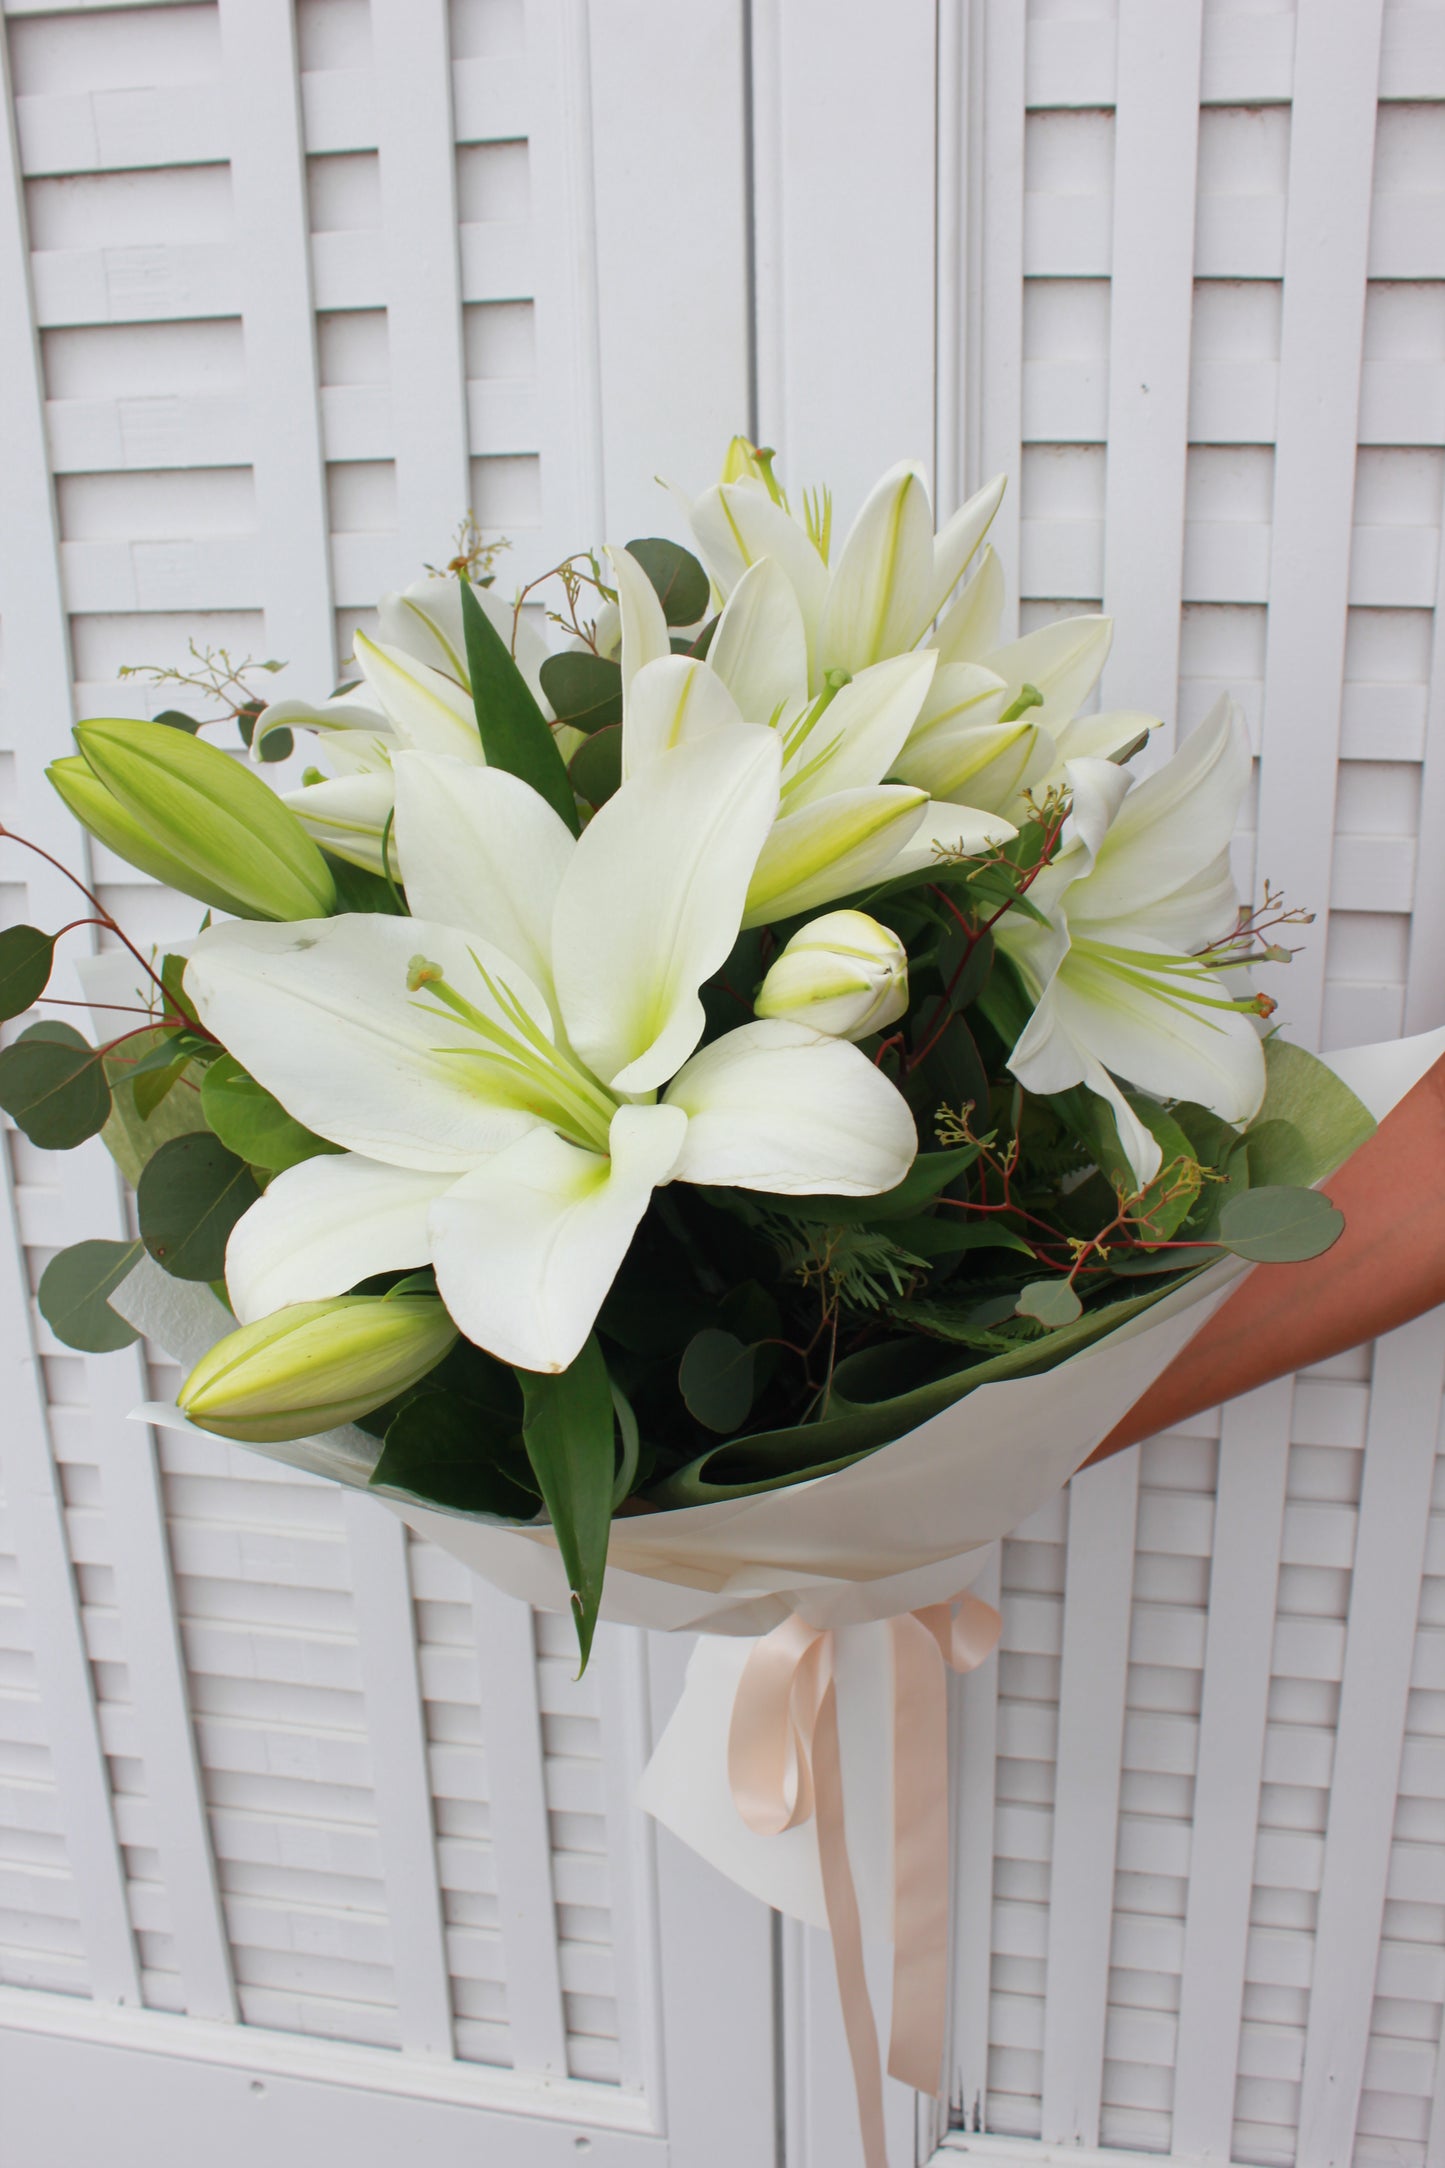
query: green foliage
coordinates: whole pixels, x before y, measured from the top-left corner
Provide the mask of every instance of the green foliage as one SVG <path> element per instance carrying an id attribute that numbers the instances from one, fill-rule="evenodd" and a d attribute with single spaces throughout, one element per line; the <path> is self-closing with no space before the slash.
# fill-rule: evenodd
<path id="1" fill-rule="evenodd" d="M 461 578 L 461 592 L 469 674 L 479 733 L 488 764 L 515 774 L 538 791 L 576 834 L 580 824 L 566 769 L 549 726 L 506 645 L 475 598 L 467 579 Z"/>
<path id="2" fill-rule="evenodd" d="M 688 1411 L 705 1427 L 724 1434 L 734 1431 L 746 1420 L 754 1398 L 754 1350 L 729 1332 L 710 1327 L 694 1335 L 683 1354 L 678 1373 L 678 1387 Z"/>
<path id="3" fill-rule="evenodd" d="M 191 1281 L 215 1282 L 223 1277 L 226 1243 L 233 1226 L 261 1193 L 249 1167 L 206 1129 L 172 1139 L 161 1146 L 142 1170 L 136 1195 L 141 1238 L 149 1254 L 173 1277 Z"/>
<path id="4" fill-rule="evenodd" d="M 0 1054 L 0 1104 L 34 1145 L 47 1150 L 69 1150 L 103 1130 L 112 1100 L 100 1054 L 69 1024 L 45 1022 L 32 1026 Z"/>
<path id="5" fill-rule="evenodd" d="M 901 1184 L 880 1195 L 861 1197 L 824 1196 L 798 1197 L 765 1197 L 760 1193 L 746 1193 L 753 1201 L 788 1217 L 840 1226 L 870 1224 L 908 1217 L 942 1193 L 979 1159 L 979 1144 L 971 1142 L 945 1151 L 919 1154 Z"/>
<path id="6" fill-rule="evenodd" d="M 406 1400 L 387 1426 L 383 1450 L 369 1481 L 374 1488 L 457 1512 L 528 1522 L 536 1517 L 540 1502 L 516 1428 L 506 1435 L 486 1408 L 456 1392 L 427 1384 Z"/>
<path id="7" fill-rule="evenodd" d="M 181 1042 L 172 1031 L 158 1027 L 154 1031 L 133 1036 L 105 1056 L 104 1067 L 112 1095 L 111 1112 L 102 1131 L 102 1140 L 131 1187 L 137 1185 L 146 1162 L 164 1142 L 206 1128 L 195 1071 L 182 1069 L 177 1088 L 169 1088 L 145 1107 L 137 1105 L 136 1079 L 157 1069 L 162 1073 L 175 1058 Z"/>
<path id="8" fill-rule="evenodd" d="M 201 1086 L 201 1108 L 210 1129 L 228 1150 L 250 1165 L 277 1172 L 322 1153 L 333 1153 L 339 1149 L 298 1123 L 230 1054 L 222 1054 L 207 1067 Z"/>
<path id="9" fill-rule="evenodd" d="M 597 810 L 614 794 L 621 784 L 621 725 L 612 724 L 596 730 L 574 754 L 568 770 L 570 784 L 580 798 Z"/>
<path id="10" fill-rule="evenodd" d="M 698 622 L 707 611 L 711 586 L 704 568 L 692 554 L 674 542 L 661 538 L 646 538 L 629 542 L 627 551 L 641 566 L 658 597 L 668 624 L 675 627 L 690 626 Z"/>
<path id="11" fill-rule="evenodd" d="M 87 1352 L 108 1352 L 129 1346 L 139 1333 L 109 1305 L 108 1297 L 128 1276 L 143 1253 L 139 1241 L 86 1240 L 56 1254 L 45 1268 L 38 1290 L 38 1308 L 56 1335 L 67 1346 Z"/>
<path id="12" fill-rule="evenodd" d="M 1074 1323 L 1082 1316 L 1083 1306 L 1073 1284 L 1066 1276 L 1055 1279 L 1030 1281 L 1021 1291 L 1016 1302 L 1016 1314 L 1033 1320 L 1051 1330 Z"/>
<path id="13" fill-rule="evenodd" d="M 1312 1183 L 1335 1171 L 1373 1132 L 1376 1125 L 1367 1108 L 1331 1069 L 1311 1053 L 1276 1036 L 1266 1041 L 1267 1088 L 1264 1102 L 1249 1129 L 1251 1137 L 1268 1123 L 1288 1121 L 1304 1141 L 1309 1172 L 1292 1178 Z"/>
<path id="14" fill-rule="evenodd" d="M 7 1020 L 23 1014 L 39 999 L 49 981 L 57 936 L 47 934 L 29 925 L 18 924 L 0 931 L 0 1020 Z"/>
<path id="15" fill-rule="evenodd" d="M 1245 1189 L 1227 1200 L 1221 1213 L 1217 1240 L 1220 1246 L 1237 1256 L 1259 1263 L 1299 1262 L 1314 1258 L 1330 1248 L 1344 1230 L 1344 1217 L 1320 1191 L 1282 1186 Z"/>
<path id="16" fill-rule="evenodd" d="M 622 687 L 620 666 L 616 661 L 585 652 L 567 652 L 550 656 L 542 663 L 540 674 L 543 690 L 558 720 L 587 733 L 622 721 Z"/>
<path id="17" fill-rule="evenodd" d="M 519 1373 L 524 1403 L 523 1443 L 556 1536 L 572 1598 L 582 1669 L 589 1657 L 601 1597 L 609 1537 L 615 1476 L 614 1405 L 606 1363 L 595 1334 L 567 1370 L 555 1375 Z"/>

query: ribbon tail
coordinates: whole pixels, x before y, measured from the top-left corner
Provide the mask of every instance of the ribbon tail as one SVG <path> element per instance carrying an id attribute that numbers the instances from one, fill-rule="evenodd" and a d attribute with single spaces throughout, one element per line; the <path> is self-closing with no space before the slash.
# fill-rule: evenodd
<path id="1" fill-rule="evenodd" d="M 865 2168 L 888 2168 L 878 2035 L 865 1975 L 860 1915 L 846 1843 L 836 1689 L 829 1676 L 818 1706 L 812 1745 L 816 1825 L 824 1891 L 845 2030 L 857 2092 Z"/>

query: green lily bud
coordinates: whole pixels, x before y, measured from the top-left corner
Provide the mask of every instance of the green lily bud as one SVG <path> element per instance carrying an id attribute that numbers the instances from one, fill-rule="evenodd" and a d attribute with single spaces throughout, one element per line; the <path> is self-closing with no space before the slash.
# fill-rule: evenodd
<path id="1" fill-rule="evenodd" d="M 902 1017 L 908 1005 L 908 954 L 897 934 L 868 915 L 857 910 L 839 910 L 809 922 L 790 939 L 769 970 L 754 1002 L 755 1014 L 761 1018 L 782 1018 L 846 1040 L 860 1040 Z"/>
<path id="2" fill-rule="evenodd" d="M 459 1332 L 439 1298 L 429 1295 L 350 1296 L 290 1306 L 224 1337 L 194 1367 L 178 1395 L 180 1407 L 197 1426 L 239 1442 L 265 1444 L 304 1437 L 355 1420 L 418 1382 L 430 1372 L 455 1343 Z"/>
<path id="3" fill-rule="evenodd" d="M 80 754 L 71 754 L 48 764 L 47 777 L 77 821 L 110 851 L 169 887 L 177 888 L 212 907 L 230 912 L 235 908 L 232 897 L 216 883 L 204 881 L 164 851 L 151 832 L 125 810 Z"/>
<path id="4" fill-rule="evenodd" d="M 176 887 L 241 917 L 288 921 L 329 915 L 336 907 L 335 883 L 320 851 L 295 816 L 251 769 L 195 737 L 159 724 L 133 719 L 96 719 L 77 724 L 74 734 L 86 763 L 123 812 L 146 835 L 147 860 L 137 859 L 123 841 L 111 846 Z"/>

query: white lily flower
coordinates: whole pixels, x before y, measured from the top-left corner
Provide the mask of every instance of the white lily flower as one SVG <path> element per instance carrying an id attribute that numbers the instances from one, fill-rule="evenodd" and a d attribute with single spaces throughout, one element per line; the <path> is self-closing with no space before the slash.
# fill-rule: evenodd
<path id="1" fill-rule="evenodd" d="M 330 775 L 283 796 L 315 840 L 333 854 L 376 874 L 382 871 L 382 837 L 394 804 L 390 762 L 397 751 L 410 748 L 448 753 L 473 765 L 485 764 L 470 693 L 459 579 L 434 575 L 381 598 L 378 640 L 358 630 L 353 651 L 362 682 L 317 705 L 291 697 L 271 703 L 258 719 L 252 743 L 252 758 L 259 758 L 264 738 L 281 728 L 313 733 Z M 539 671 L 547 650 L 541 634 L 524 616 L 516 625 L 516 661 L 544 713 L 550 713 L 541 691 Z M 512 644 L 513 607 L 489 588 L 476 586 L 472 592 L 502 639 Z M 390 871 L 398 870 L 394 849 Z"/>
<path id="2" fill-rule="evenodd" d="M 839 910 L 810 921 L 791 937 L 767 971 L 753 1006 L 758 1017 L 781 1017 L 856 1042 L 900 1019 L 908 1006 L 908 960 L 906 947 L 896 933 L 863 911 Z"/>
<path id="3" fill-rule="evenodd" d="M 647 577 L 626 550 L 610 552 L 618 590 L 624 699 L 622 759 L 625 778 L 671 747 L 745 724 L 768 726 L 781 741 L 782 765 L 778 817 L 759 855 L 748 894 L 745 927 L 782 919 L 840 898 L 874 881 L 926 866 L 942 851 L 979 856 L 1017 832 L 1007 819 L 969 805 L 932 806 L 926 787 L 884 779 L 893 773 L 928 693 L 937 660 L 930 651 L 894 656 L 849 675 L 835 670 L 817 695 L 809 693 L 806 628 L 793 585 L 776 559 L 762 557 L 741 576 L 718 620 L 706 662 L 670 654 L 665 618 Z"/>
<path id="4" fill-rule="evenodd" d="M 578 1355 L 655 1188 L 674 1179 L 800 1193 L 877 1194 L 902 1180 L 917 1144 L 904 1100 L 855 1047 L 789 1022 L 752 1022 L 697 1052 L 705 1022 L 698 990 L 733 947 L 755 862 L 776 814 L 782 746 L 775 732 L 736 725 L 648 760 L 575 839 L 543 799 L 513 775 L 440 754 L 402 749 L 395 756 L 397 854 L 416 918 L 358 915 L 278 926 L 222 925 L 201 935 L 187 969 L 187 990 L 207 1024 L 294 1116 L 343 1149 L 281 1173 L 233 1231 L 227 1255 L 228 1290 L 243 1323 L 293 1303 L 340 1294 L 374 1272 L 433 1264 L 446 1306 L 464 1333 L 502 1359 L 534 1370 L 560 1371 Z"/>
<path id="5" fill-rule="evenodd" d="M 994 938 L 1017 967 L 1035 1010 L 1010 1055 L 1010 1069 L 1027 1090 L 1051 1094 L 1081 1083 L 1110 1103 L 1128 1159 L 1141 1188 L 1160 1170 L 1161 1148 L 1124 1099 L 1116 1077 L 1153 1096 L 1193 1100 L 1235 1124 L 1251 1118 L 1264 1096 L 1265 1066 L 1252 997 L 1231 998 L 1222 991 L 1222 972 L 1198 953 L 1225 940 L 1237 922 L 1238 898 L 1229 865 L 1229 845 L 1251 768 L 1248 737 L 1238 708 L 1223 700 L 1166 765 L 1139 783 L 1108 760 L 1080 758 L 1066 764 L 1073 800 L 1059 852 L 1028 890 L 1044 924 L 1011 910 L 998 921 Z"/>

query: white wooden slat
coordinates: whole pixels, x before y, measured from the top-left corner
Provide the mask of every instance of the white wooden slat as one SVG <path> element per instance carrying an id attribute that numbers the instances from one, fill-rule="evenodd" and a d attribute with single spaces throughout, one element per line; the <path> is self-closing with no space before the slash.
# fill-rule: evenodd
<path id="1" fill-rule="evenodd" d="M 1119 1772 L 1122 1752 L 1138 1486 L 1137 1455 L 1118 1455 L 1077 1478 L 1069 1493 L 1069 1532 L 1049 1903 L 1048 1986 L 1043 2039 L 1042 2132 L 1045 2140 L 1097 2145 L 1118 1826 Z"/>
<path id="2" fill-rule="evenodd" d="M 1309 907 L 1328 895 L 1355 482 L 1355 429 L 1358 414 L 1381 21 L 1380 0 L 1362 0 L 1343 14 L 1323 0 L 1302 0 L 1297 13 L 1281 338 L 1279 424 L 1275 455 L 1264 689 L 1265 734 L 1255 863 L 1294 904 Z M 1290 1032 L 1306 1045 L 1317 1040 L 1323 999 L 1325 944 L 1320 940 L 1295 960 L 1288 989 Z"/>
<path id="3" fill-rule="evenodd" d="M 30 1310 L 7 1146 L 5 1172 L 9 1217 L 0 1302 L 7 1365 L 16 1394 L 5 1442 L 6 1494 L 24 1592 L 35 1631 L 37 1672 L 54 1720 L 52 1757 L 85 1940 L 90 1992 L 100 2000 L 139 2003 L 140 1985 L 89 1665 L 67 1543 L 62 1496 L 48 1436 L 44 1382 L 29 1330 Z M 0 179 L 0 469 L 6 477 L 6 518 L 0 522 L 0 600 L 5 642 L 6 705 L 11 714 L 70 716 L 68 626 L 60 579 L 53 491 L 45 460 L 41 379 L 30 297 L 27 239 L 12 115 L 8 53 L 0 39 L 0 95 L 5 101 L 5 170 Z M 74 892 L 38 860 L 5 845 L 7 876 L 24 882 L 30 910 L 44 923 L 63 924 L 74 914 Z M 21 789 L 17 818 L 34 814 L 33 840 L 55 844 L 61 824 L 43 803 L 37 745 L 17 767 Z"/>
<path id="4" fill-rule="evenodd" d="M 962 1678 L 954 1692 L 953 1769 L 954 1850 L 952 1895 L 953 1927 L 951 2105 L 966 2128 L 980 2128 L 988 2087 L 989 2001 L 995 1939 L 994 1882 L 994 1814 L 1000 1727 L 998 1655 Z M 972 1586 L 975 1594 L 996 1606 L 1000 1599 L 1000 1559 L 997 1555 Z"/>
<path id="5" fill-rule="evenodd" d="M 978 372 L 979 388 L 977 476 L 981 479 L 1004 471 L 1010 483 L 989 535 L 1004 574 L 1006 597 L 1002 636 L 1007 639 L 1016 623 L 1019 596 L 1023 349 L 1026 17 L 1023 9 L 994 7 L 983 12 L 981 63 L 977 70 L 979 98 L 972 108 L 972 125 L 979 139 L 979 169 L 987 175 L 993 195 L 980 239 L 977 308 L 982 333 Z"/>
<path id="6" fill-rule="evenodd" d="M 408 2053 L 447 2060 L 452 2055 L 452 2016 L 417 1668 L 415 1623 L 404 1525 L 373 1499 L 347 1491 L 344 1501 L 344 1519 L 354 1578 L 357 1629 L 367 1705 L 370 1775 L 376 1806 L 402 2045 Z"/>
<path id="7" fill-rule="evenodd" d="M 1298 2158 L 1322 2168 L 1340 2168 L 1352 2158 L 1371 2022 L 1376 1957 L 1389 1878 L 1398 1778 L 1438 1440 L 1441 1392 L 1445 1382 L 1445 1313 L 1435 1312 L 1399 1329 L 1376 1345 L 1346 1648 L 1319 1903 L 1299 2115 Z"/>
<path id="8" fill-rule="evenodd" d="M 293 15 L 289 0 L 221 0 L 222 77 L 228 102 L 231 182 L 235 210 L 252 438 L 257 528 L 264 541 L 260 595 L 265 611 L 268 654 L 294 665 L 296 684 L 324 688 L 335 678 L 334 620 L 327 546 L 327 513 L 307 232 L 306 187 Z"/>
<path id="9" fill-rule="evenodd" d="M 1120 0 L 1116 91 L 1103 602 L 1117 629 L 1101 692 L 1102 705 L 1141 710 L 1165 719 L 1154 743 L 1159 759 L 1172 748 L 1179 659 L 1191 327 L 1202 0 L 1180 0 L 1163 10 L 1145 0 Z"/>
<path id="10" fill-rule="evenodd" d="M 649 2100 L 661 2101 L 664 2092 L 663 1987 L 658 1968 L 658 1912 L 656 1898 L 656 1826 L 637 1803 L 637 1788 L 651 1751 L 652 1735 L 647 1637 L 641 1629 L 600 1624 L 591 1658 L 598 1671 L 607 1824 L 609 1909 L 616 1971 L 621 2084 L 637 2088 Z"/>
<path id="11" fill-rule="evenodd" d="M 835 547 L 872 483 L 902 456 L 931 464 L 934 444 L 935 120 L 935 9 L 929 0 L 899 0 L 883 14 L 866 0 L 769 0 L 753 14 L 753 81 L 765 94 L 754 114 L 758 287 L 758 426 L 766 440 L 783 448 L 792 485 L 827 481 L 835 491 Z M 882 114 L 888 115 L 888 155 L 876 152 Z"/>
<path id="12" fill-rule="evenodd" d="M 1223 1410 L 1197 1752 L 1174 2081 L 1172 2142 L 1175 2152 L 1221 2161 L 1231 2158 L 1235 2075 L 1246 1970 L 1258 1815 L 1288 1462 L 1292 1381 L 1285 1378 Z"/>
<path id="13" fill-rule="evenodd" d="M 971 109 L 975 70 L 981 55 L 980 10 L 943 8 L 938 15 L 936 124 L 937 138 L 935 393 L 934 459 L 935 503 L 942 520 L 966 498 L 970 476 L 970 456 L 976 446 L 976 311 L 971 307 L 983 206 L 975 165 L 979 146 Z"/>
<path id="14" fill-rule="evenodd" d="M 1424 1031 L 1445 1022 L 1445 864 L 1439 851 L 1431 848 L 1418 853 L 1412 886 L 1413 907 L 1403 1028 L 1408 1033 Z M 1427 694 L 1427 714 L 1417 830 L 1422 837 L 1438 837 L 1445 822 L 1445 547 L 1441 548 L 1438 562 Z M 1441 531 L 1445 534 L 1445 501 L 1441 504 Z"/>
<path id="15" fill-rule="evenodd" d="M 505 1958 L 507 2027 L 513 2068 L 557 2079 L 567 2075 L 567 2046 L 558 1963 L 557 1932 L 532 1616 L 528 1607 L 479 1580 L 472 1585 L 472 1605 L 489 1789 L 491 1842 L 496 1861 L 500 1925 Z"/>
<path id="16" fill-rule="evenodd" d="M 452 121 L 450 39 L 447 0 L 372 0 L 371 19 L 376 81 L 385 88 L 377 113 L 383 222 L 380 250 L 373 235 L 366 237 L 366 254 L 382 258 L 392 385 L 401 575 L 413 578 L 423 562 L 442 562 L 448 541 L 471 500 L 457 221 L 456 156 Z"/>
<path id="17" fill-rule="evenodd" d="M 697 0 L 681 11 L 666 0 L 614 0 L 604 19 L 593 18 L 590 53 L 596 204 L 596 310 L 600 427 L 608 535 L 618 541 L 659 532 L 687 533 L 677 505 L 655 486 L 659 475 L 691 497 L 715 480 L 729 438 L 751 427 L 745 93 L 742 10 L 730 0 Z M 687 306 L 679 307 L 670 267 L 693 261 L 700 244 L 706 249 L 708 277 L 688 282 Z M 662 48 L 668 52 L 668 96 L 658 100 L 652 59 Z M 792 473 L 798 456 L 779 438 Z"/>

